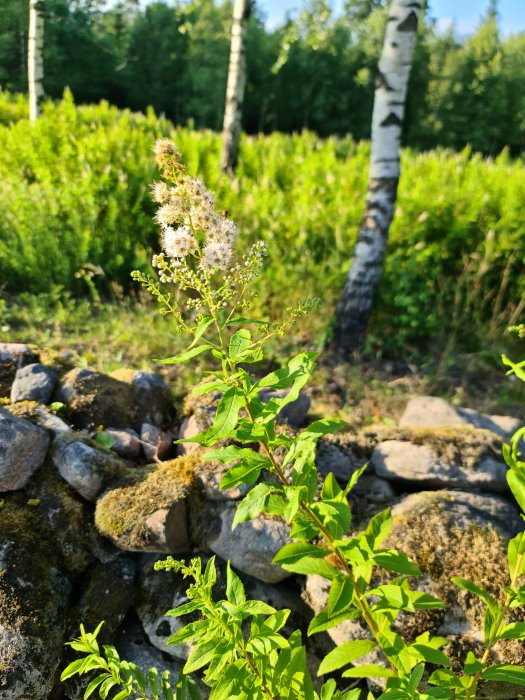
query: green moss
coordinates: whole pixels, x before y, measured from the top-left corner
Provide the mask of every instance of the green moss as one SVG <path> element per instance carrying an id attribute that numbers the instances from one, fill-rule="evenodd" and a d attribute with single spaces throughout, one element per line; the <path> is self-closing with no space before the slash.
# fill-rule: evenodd
<path id="1" fill-rule="evenodd" d="M 445 494 L 429 494 L 421 495 L 416 509 L 401 516 L 395 516 L 392 531 L 383 546 L 400 549 L 418 564 L 422 573 L 432 581 L 432 594 L 451 605 L 457 605 L 474 628 L 482 630 L 486 606 L 475 596 L 454 585 L 450 579 L 455 576 L 464 578 L 484 587 L 502 604 L 505 595 L 504 588 L 509 583 L 506 561 L 507 540 L 492 524 L 482 525 L 473 524 L 465 530 L 456 524 L 453 512 L 447 511 Z M 446 614 L 446 610 L 418 611 L 410 615 L 402 615 L 399 622 L 403 636 L 410 640 L 427 630 L 434 634 L 438 633 Z M 506 662 L 525 664 L 525 644 L 504 641 L 499 643 L 496 650 Z M 462 636 L 454 641 L 457 654 L 451 654 L 458 671 L 467 651 L 477 651 L 476 640 Z M 383 580 L 392 577 L 384 571 L 382 575 Z"/>
<path id="2" fill-rule="evenodd" d="M 474 469 L 479 462 L 481 458 L 488 456 L 501 459 L 501 451 L 502 439 L 498 435 L 486 430 L 472 428 L 468 426 L 455 427 L 457 426 L 430 428 L 404 428 L 387 426 L 379 424 L 362 429 L 356 433 L 349 432 L 327 437 L 343 450 L 350 450 L 358 456 L 369 459 L 374 448 L 380 443 L 391 440 L 404 441 L 417 445 L 429 445 L 439 457 L 448 462 L 459 465 L 467 469 Z"/>
<path id="3" fill-rule="evenodd" d="M 191 454 L 162 463 L 139 468 L 130 468 L 119 484 L 100 498 L 97 503 L 95 514 L 95 523 L 100 533 L 114 540 L 118 540 L 124 547 L 132 549 L 142 544 L 146 544 L 147 534 L 144 530 L 144 520 L 156 511 L 169 508 L 174 502 L 184 499 L 195 482 L 195 476 L 199 461 L 199 455 Z"/>

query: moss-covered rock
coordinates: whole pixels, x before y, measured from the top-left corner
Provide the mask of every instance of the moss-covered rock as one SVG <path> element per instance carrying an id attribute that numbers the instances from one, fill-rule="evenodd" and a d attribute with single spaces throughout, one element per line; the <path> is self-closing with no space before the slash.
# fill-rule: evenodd
<path id="1" fill-rule="evenodd" d="M 71 420 L 78 428 L 95 428 L 99 426 L 118 428 L 131 427 L 138 430 L 145 421 L 161 427 L 170 426 L 174 417 L 173 408 L 168 389 L 158 377 L 149 373 L 130 370 L 120 370 L 110 375 L 85 369 L 73 369 L 62 377 L 55 396 L 57 400 L 66 403 Z"/>
<path id="2" fill-rule="evenodd" d="M 186 496 L 195 482 L 195 472 L 199 462 L 198 454 L 178 458 L 162 463 L 139 468 L 130 469 L 115 487 L 105 493 L 97 502 L 95 514 L 95 522 L 99 532 L 122 549 L 129 551 L 171 552 L 184 550 L 189 545 L 186 518 Z"/>
<path id="3" fill-rule="evenodd" d="M 62 654 L 64 639 L 65 615 L 70 592 L 70 582 L 61 569 L 60 551 L 41 529 L 38 508 L 33 505 L 28 506 L 21 493 L 5 499 L 0 515 L 0 697 L 4 700 L 47 700 Z"/>

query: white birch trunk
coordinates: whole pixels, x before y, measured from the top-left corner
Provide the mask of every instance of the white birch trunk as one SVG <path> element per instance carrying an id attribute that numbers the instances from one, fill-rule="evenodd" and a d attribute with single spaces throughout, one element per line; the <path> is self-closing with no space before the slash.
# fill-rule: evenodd
<path id="1" fill-rule="evenodd" d="M 408 83 L 416 39 L 417 25 L 422 2 L 414 0 L 392 0 L 390 7 L 383 48 L 379 62 L 372 119 L 371 152 L 368 190 L 364 215 L 361 222 L 353 259 L 341 297 L 337 306 L 334 333 L 334 342 L 337 349 L 346 353 L 351 352 L 359 346 L 364 335 L 380 280 L 390 225 L 393 217 L 400 171 L 400 143 Z"/>
<path id="2" fill-rule="evenodd" d="M 241 131 L 242 113 L 246 79 L 246 42 L 248 21 L 251 9 L 251 0 L 234 0 L 231 46 L 223 130 L 223 141 L 221 161 L 221 169 L 226 172 L 234 172 L 237 163 L 238 150 Z"/>
<path id="3" fill-rule="evenodd" d="M 28 77 L 29 99 L 29 113 L 31 122 L 36 120 L 40 113 L 41 109 L 41 104 L 44 98 L 43 79 L 44 74 L 43 65 L 44 23 L 44 13 L 45 5 L 44 0 L 29 0 L 29 23 L 28 46 Z"/>

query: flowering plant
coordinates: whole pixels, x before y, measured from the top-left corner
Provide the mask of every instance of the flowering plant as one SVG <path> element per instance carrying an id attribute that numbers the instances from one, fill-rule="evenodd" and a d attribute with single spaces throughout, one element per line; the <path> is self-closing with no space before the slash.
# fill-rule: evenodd
<path id="1" fill-rule="evenodd" d="M 281 325 L 237 315 L 249 307 L 248 285 L 258 273 L 267 248 L 259 241 L 237 262 L 234 251 L 237 229 L 225 213 L 219 213 L 201 181 L 189 177 L 172 142 L 160 139 L 155 146 L 157 161 L 166 181 L 153 185 L 154 197 L 160 206 L 156 217 L 161 227 L 162 253 L 153 259 L 161 284 L 141 272 L 133 275 L 158 298 L 162 313 L 174 315 L 178 329 L 193 337 L 186 351 L 161 362 L 174 365 L 206 352 L 219 361 L 219 368 L 210 373 L 210 380 L 195 389 L 200 395 L 214 390 L 222 394 L 212 426 L 190 439 L 204 447 L 213 447 L 221 439 L 233 443 L 208 452 L 202 457 L 232 465 L 220 482 L 224 489 L 244 484 L 252 487 L 237 508 L 232 527 L 265 514 L 285 520 L 290 526 L 291 541 L 280 550 L 273 562 L 296 574 L 317 574 L 331 583 L 326 608 L 311 619 L 308 635 L 324 631 L 348 619 L 365 621 L 371 637 L 344 642 L 326 655 L 318 669 L 319 676 L 336 672 L 344 679 L 375 679 L 384 684 L 379 700 L 473 699 L 482 680 L 501 680 L 525 686 L 525 668 L 489 662 L 492 648 L 499 639 L 525 639 L 525 622 L 508 622 L 508 612 L 525 604 L 525 586 L 519 581 L 525 572 L 525 537 L 523 532 L 508 543 L 510 585 L 502 606 L 483 587 L 461 578 L 454 583 L 480 598 L 486 606 L 485 652 L 479 660 L 469 651 L 460 674 L 452 673 L 450 660 L 443 650 L 449 640 L 425 632 L 409 643 L 392 627 L 399 613 L 443 608 L 445 604 L 427 593 L 413 589 L 409 580 L 421 571 L 404 553 L 382 546 L 392 527 L 390 508 L 374 516 L 364 531 L 350 534 L 352 515 L 347 497 L 365 468 L 355 471 L 346 485 L 341 486 L 331 473 L 321 480 L 314 461 L 318 439 L 343 427 L 340 420 L 316 420 L 294 437 L 277 429 L 276 418 L 285 406 L 296 399 L 315 368 L 316 353 L 304 352 L 291 359 L 287 366 L 256 379 L 245 368 L 261 360 L 268 337 L 285 332 L 286 326 L 316 303 L 304 302 Z M 103 671 L 89 684 L 85 697 L 96 691 L 104 699 L 112 688 L 122 688 L 113 700 L 135 696 L 143 698 L 198 698 L 197 686 L 186 675 L 201 670 L 212 700 L 240 699 L 359 700 L 360 688 L 339 688 L 333 677 L 316 689 L 307 664 L 306 651 L 300 631 L 285 637 L 282 631 L 289 612 L 246 597 L 242 582 L 228 564 L 226 600 L 216 601 L 212 592 L 217 576 L 213 557 L 204 568 L 197 558 L 188 563 L 168 559 L 157 567 L 175 570 L 191 580 L 187 602 L 167 614 L 179 617 L 198 612 L 201 618 L 186 625 L 168 640 L 173 645 L 191 641 L 192 651 L 175 686 L 165 674 L 160 683 L 155 672 L 147 680 L 135 665 L 120 660 L 113 646 L 100 651 L 94 634 L 84 632 L 71 645 L 86 655 L 65 669 L 62 678 L 96 669 Z M 525 464 L 518 459 L 515 444 L 506 454 L 509 465 L 509 486 L 525 511 Z M 378 567 L 395 575 L 389 582 L 377 585 L 374 575 Z M 374 651 L 384 663 L 353 664 Z M 267 388 L 285 390 L 264 403 L 260 393 Z M 162 284 L 175 284 L 175 291 L 165 292 Z"/>

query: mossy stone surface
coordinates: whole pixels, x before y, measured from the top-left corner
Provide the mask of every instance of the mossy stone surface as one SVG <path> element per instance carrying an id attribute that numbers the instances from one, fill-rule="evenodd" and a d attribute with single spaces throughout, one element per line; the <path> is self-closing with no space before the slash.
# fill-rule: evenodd
<path id="1" fill-rule="evenodd" d="M 129 469 L 119 482 L 96 502 L 95 523 L 100 533 L 109 539 L 120 548 L 129 551 L 174 551 L 175 542 L 163 544 L 159 541 L 159 534 L 152 522 L 155 514 L 165 510 L 167 519 L 175 518 L 176 514 L 185 514 L 179 525 L 184 527 L 186 519 L 186 497 L 195 482 L 195 472 L 199 462 L 199 455 L 189 455 L 158 464 L 149 465 L 145 467 Z M 178 534 L 183 542 L 183 534 L 182 530 Z"/>
<path id="2" fill-rule="evenodd" d="M 21 493 L 5 499 L 0 514 L 0 695 L 3 700 L 47 700 L 53 684 L 53 679 L 62 655 L 64 639 L 65 617 L 70 591 L 70 582 L 61 567 L 61 554 L 50 537 L 41 532 L 38 507 L 27 505 Z"/>

